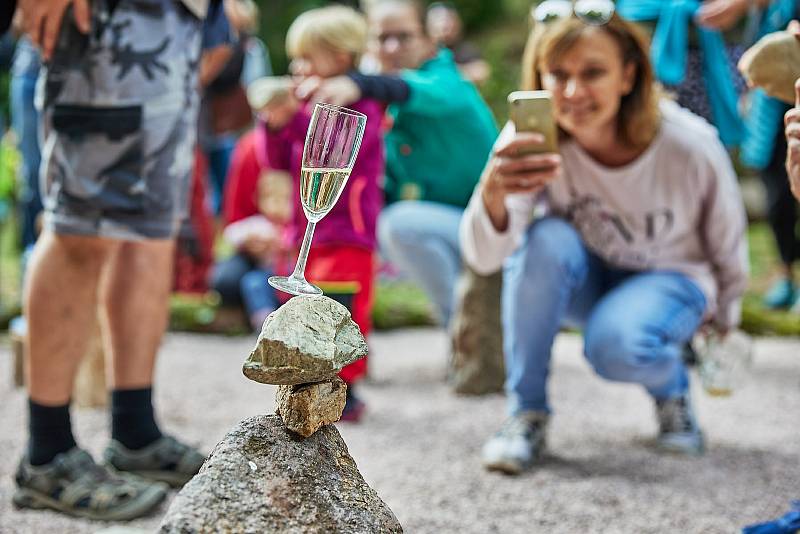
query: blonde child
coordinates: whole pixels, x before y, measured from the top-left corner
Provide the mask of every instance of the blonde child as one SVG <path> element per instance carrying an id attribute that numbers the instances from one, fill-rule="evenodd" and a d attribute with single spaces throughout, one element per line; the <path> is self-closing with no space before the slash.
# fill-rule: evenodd
<path id="1" fill-rule="evenodd" d="M 338 202 L 328 215 L 317 224 L 306 270 L 306 277 L 312 282 L 351 282 L 358 287 L 351 306 L 353 318 L 365 336 L 369 334 L 375 265 L 376 231 L 377 216 L 382 206 L 382 193 L 378 181 L 384 170 L 384 154 L 380 127 L 384 109 L 380 103 L 363 98 L 349 107 L 368 116 L 359 156 L 349 180 Z M 364 17 L 352 9 L 342 6 L 331 6 L 305 12 L 294 21 L 287 34 L 287 51 L 292 59 L 291 70 L 297 82 L 302 83 L 314 78 L 323 79 L 345 74 L 355 69 L 366 46 L 367 28 Z M 307 222 L 299 205 L 300 168 L 305 134 L 310 121 L 311 107 L 292 96 L 269 104 L 262 110 L 259 128 L 265 135 L 266 142 L 263 146 L 270 168 L 289 170 L 294 180 L 294 216 L 289 224 L 292 245 L 298 248 Z M 342 420 L 357 420 L 365 407 L 348 386 L 348 398 Z M 343 369 L 340 375 L 350 386 L 366 373 L 365 358 Z"/>

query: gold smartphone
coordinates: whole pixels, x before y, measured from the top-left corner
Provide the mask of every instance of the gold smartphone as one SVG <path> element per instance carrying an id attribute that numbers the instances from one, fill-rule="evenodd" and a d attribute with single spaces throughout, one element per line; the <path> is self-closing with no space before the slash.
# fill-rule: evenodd
<path id="1" fill-rule="evenodd" d="M 550 92 L 545 90 L 535 91 L 515 91 L 509 94 L 508 99 L 511 120 L 514 124 L 517 131 L 535 132 L 543 135 L 545 139 L 543 144 L 533 149 L 525 151 L 525 153 L 554 153 L 558 151 L 558 132 L 553 112 L 552 100 Z"/>

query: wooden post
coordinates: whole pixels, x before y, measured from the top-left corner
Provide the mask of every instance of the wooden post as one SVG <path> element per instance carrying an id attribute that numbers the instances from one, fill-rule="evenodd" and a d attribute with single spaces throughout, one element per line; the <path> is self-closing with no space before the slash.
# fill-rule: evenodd
<path id="1" fill-rule="evenodd" d="M 75 380 L 73 391 L 73 401 L 77 407 L 104 407 L 108 401 L 105 370 L 105 356 L 101 331 L 97 319 L 85 354 L 80 364 Z"/>
<path id="2" fill-rule="evenodd" d="M 505 378 L 502 337 L 502 328 L 500 320 L 500 303 L 502 276 L 500 272 L 487 276 L 481 276 L 465 267 L 458 281 L 456 289 L 456 305 L 451 323 L 452 349 L 449 373 L 449 381 L 454 391 L 460 394 L 480 395 L 502 391 Z"/>
<path id="3" fill-rule="evenodd" d="M 24 332 L 19 332 L 13 329 L 10 332 L 12 364 L 13 387 L 18 388 L 24 386 Z"/>
<path id="4" fill-rule="evenodd" d="M 75 379 L 72 398 L 77 407 L 101 407 L 106 405 L 108 397 L 106 385 L 105 366 L 105 358 L 99 322 L 96 321 L 86 352 L 81 362 Z M 13 367 L 14 387 L 23 387 L 25 383 L 24 376 L 24 365 L 25 341 L 24 332 L 11 332 Z"/>

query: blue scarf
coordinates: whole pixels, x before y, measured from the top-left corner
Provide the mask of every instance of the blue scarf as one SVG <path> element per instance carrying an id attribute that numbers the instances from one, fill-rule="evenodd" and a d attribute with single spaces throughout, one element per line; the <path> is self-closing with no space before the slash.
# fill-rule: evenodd
<path id="1" fill-rule="evenodd" d="M 623 17 L 633 21 L 658 21 L 651 43 L 651 58 L 656 76 L 663 83 L 673 85 L 681 83 L 685 76 L 687 58 L 689 25 L 693 23 L 693 17 L 701 4 L 696 0 L 618 0 L 616 10 Z M 736 146 L 744 139 L 745 128 L 737 110 L 738 100 L 723 39 L 719 31 L 696 27 L 703 58 L 703 76 L 714 123 L 725 146 Z"/>

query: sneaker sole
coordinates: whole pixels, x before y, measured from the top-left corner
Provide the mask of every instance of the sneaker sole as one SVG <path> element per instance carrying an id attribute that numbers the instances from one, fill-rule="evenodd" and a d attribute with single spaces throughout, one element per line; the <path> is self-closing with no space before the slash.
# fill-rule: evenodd
<path id="1" fill-rule="evenodd" d="M 11 499 L 15 509 L 33 509 L 37 510 L 48 509 L 60 512 L 70 516 L 103 521 L 125 521 L 135 519 L 147 515 L 157 507 L 166 497 L 166 491 L 159 487 L 153 487 L 144 491 L 140 497 L 134 501 L 122 506 L 117 509 L 103 512 L 73 508 L 40 492 L 26 488 L 18 488 Z"/>
<path id="2" fill-rule="evenodd" d="M 663 441 L 659 440 L 656 441 L 656 449 L 660 452 L 673 455 L 692 456 L 702 456 L 705 452 L 705 440 L 701 438 L 700 442 L 694 445 L 686 445 L 667 440 Z"/>
<path id="3" fill-rule="evenodd" d="M 504 460 L 486 461 L 482 462 L 485 469 L 489 471 L 502 473 L 508 475 L 518 475 L 527 470 L 540 460 L 545 449 L 545 442 L 544 439 L 529 463 L 524 463 Z"/>
<path id="4" fill-rule="evenodd" d="M 683 447 L 679 445 L 664 443 L 657 443 L 656 446 L 657 450 L 662 453 L 680 456 L 693 456 L 697 457 L 705 455 L 705 448 L 703 447 L 696 448 L 688 447 Z"/>
<path id="5" fill-rule="evenodd" d="M 496 461 L 494 462 L 484 462 L 482 466 L 489 471 L 498 472 L 508 475 L 518 475 L 530 466 L 513 462 L 503 461 Z"/>

